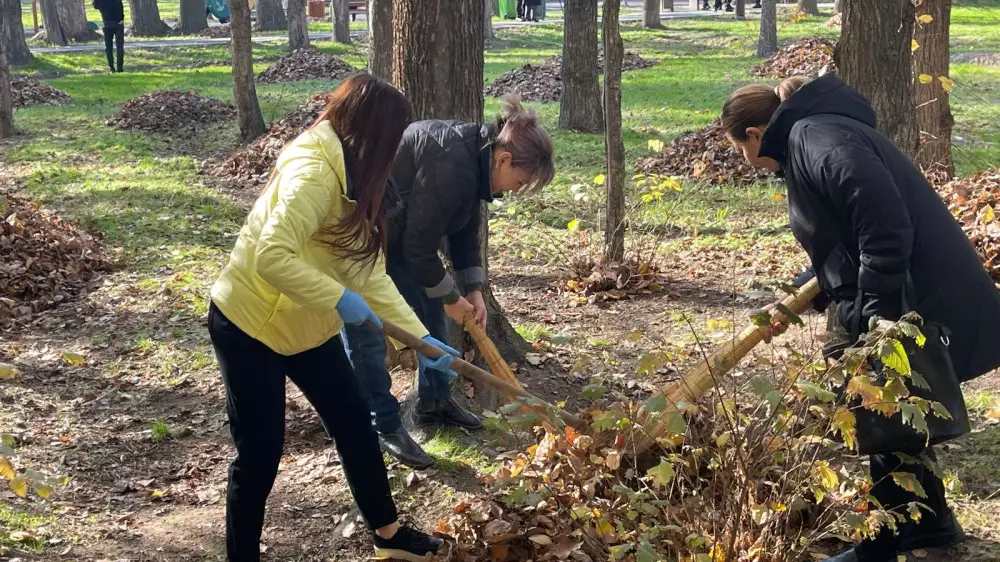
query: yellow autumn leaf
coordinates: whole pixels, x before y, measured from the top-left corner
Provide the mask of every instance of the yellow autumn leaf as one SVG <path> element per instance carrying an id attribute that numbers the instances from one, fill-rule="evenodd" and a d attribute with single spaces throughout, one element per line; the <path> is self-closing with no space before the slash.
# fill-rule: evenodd
<path id="1" fill-rule="evenodd" d="M 784 195 L 780 193 L 776 193 L 772 195 L 772 200 L 778 202 L 783 201 L 785 197 L 784 196 Z"/>
<path id="2" fill-rule="evenodd" d="M 28 485 L 27 480 L 21 477 L 17 477 L 10 481 L 10 488 L 20 497 L 25 497 L 27 493 Z"/>
<path id="3" fill-rule="evenodd" d="M 18 369 L 12 365 L 5 363 L 0 363 L 0 380 L 9 380 L 17 377 L 20 373 Z"/>
<path id="4" fill-rule="evenodd" d="M 873 385 L 871 379 L 864 375 L 856 375 L 849 381 L 846 392 L 849 397 L 857 396 L 862 398 L 864 406 L 879 402 L 882 397 L 882 389 Z"/>
<path id="5" fill-rule="evenodd" d="M 918 78 L 919 82 L 922 84 L 928 84 L 932 83 L 934 79 L 932 75 L 926 74 L 920 74 Z"/>
<path id="6" fill-rule="evenodd" d="M 567 223 L 567 229 L 571 231 L 574 231 L 578 229 L 580 221 L 578 219 L 574 219 Z"/>
<path id="7" fill-rule="evenodd" d="M 991 205 L 986 205 L 983 210 L 982 217 L 982 222 L 984 225 L 993 222 L 995 219 L 995 212 Z"/>
<path id="8" fill-rule="evenodd" d="M 836 473 L 831 469 L 826 461 L 818 461 L 814 467 L 814 475 L 820 485 L 828 491 L 834 491 L 839 485 L 839 479 Z"/>
<path id="9" fill-rule="evenodd" d="M 914 39 L 912 40 L 911 41 L 911 52 L 916 52 L 920 47 L 919 43 Z"/>
<path id="10" fill-rule="evenodd" d="M 0 475 L 5 479 L 9 480 L 14 478 L 15 474 L 14 468 L 8 459 L 0 457 Z"/>
<path id="11" fill-rule="evenodd" d="M 602 185 L 604 184 L 606 180 L 606 176 L 604 174 L 600 174 L 596 176 L 595 176 L 592 182 L 596 185 Z"/>
<path id="12" fill-rule="evenodd" d="M 650 151 L 657 152 L 661 152 L 664 147 L 664 141 L 657 139 L 650 139 L 647 144 Z"/>
<path id="13" fill-rule="evenodd" d="M 928 24 L 934 21 L 934 19 L 932 15 L 928 14 L 924 14 L 919 16 L 918 21 L 923 24 Z"/>
<path id="14" fill-rule="evenodd" d="M 51 496 L 53 489 L 47 485 L 43 484 L 36 484 L 36 491 L 39 496 L 44 499 L 48 499 Z"/>
<path id="15" fill-rule="evenodd" d="M 159 489 L 156 489 L 152 491 L 151 496 L 154 498 L 160 498 L 164 497 L 165 493 L 164 491 Z"/>
<path id="16" fill-rule="evenodd" d="M 939 76 L 938 79 L 940 81 L 942 88 L 946 93 L 950 93 L 953 91 L 955 83 L 950 77 L 944 76 Z"/>
<path id="17" fill-rule="evenodd" d="M 62 355 L 63 360 L 70 365 L 78 366 L 85 364 L 85 359 L 82 355 L 72 352 L 64 351 Z"/>

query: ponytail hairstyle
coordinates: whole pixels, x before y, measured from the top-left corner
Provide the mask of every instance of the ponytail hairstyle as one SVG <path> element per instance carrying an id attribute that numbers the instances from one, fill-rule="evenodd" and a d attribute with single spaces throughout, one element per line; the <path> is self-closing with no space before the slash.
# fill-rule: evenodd
<path id="1" fill-rule="evenodd" d="M 326 108 L 319 117 L 316 124 L 329 121 L 342 144 L 347 175 L 352 179 L 357 205 L 354 210 L 337 224 L 323 228 L 318 239 L 328 246 L 339 257 L 373 264 L 386 245 L 386 220 L 381 209 L 390 172 L 404 131 L 413 120 L 411 103 L 393 86 L 368 74 L 358 74 L 345 81 L 330 97 Z"/>
<path id="2" fill-rule="evenodd" d="M 721 120 L 725 133 L 732 139 L 738 142 L 743 142 L 749 139 L 746 133 L 747 128 L 767 126 L 780 104 L 789 98 L 811 79 L 804 76 L 794 76 L 783 81 L 776 87 L 763 84 L 754 84 L 742 87 L 731 94 L 723 108 Z"/>
<path id="3" fill-rule="evenodd" d="M 514 167 L 527 171 L 532 176 L 532 181 L 519 191 L 522 193 L 535 193 L 553 181 L 555 173 L 553 157 L 554 153 L 554 144 L 550 136 L 540 123 L 537 115 L 534 110 L 526 109 L 521 105 L 520 96 L 511 94 L 503 98 L 504 105 L 496 123 L 498 134 L 492 145 L 511 153 L 511 162 Z"/>

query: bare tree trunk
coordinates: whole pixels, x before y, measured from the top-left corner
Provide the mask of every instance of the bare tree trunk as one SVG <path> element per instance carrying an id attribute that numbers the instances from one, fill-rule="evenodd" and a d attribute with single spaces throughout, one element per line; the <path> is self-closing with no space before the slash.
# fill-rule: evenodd
<path id="1" fill-rule="evenodd" d="M 76 0 L 39 0 L 45 27 L 44 36 L 46 42 L 57 45 L 65 46 L 72 41 L 88 41 L 101 37 L 87 27 L 86 15 L 83 3 Z"/>
<path id="2" fill-rule="evenodd" d="M 396 0 L 393 6 L 392 68 L 393 81 L 413 103 L 415 119 L 449 118 L 475 122 L 483 122 L 484 13 L 485 3 L 480 1 L 456 2 L 449 0 Z M 529 347 L 510 325 L 487 285 L 484 291 L 488 312 L 487 332 L 506 359 L 513 360 Z M 484 266 L 488 261 L 488 224 L 485 204 L 480 211 L 483 215 L 481 235 Z M 495 401 L 495 393 L 477 388 L 476 399 L 487 404 Z"/>
<path id="3" fill-rule="evenodd" d="M 7 59 L 7 50 L 6 41 L 0 41 L 0 139 L 10 138 L 14 135 L 13 106 L 9 69 Z"/>
<path id="4" fill-rule="evenodd" d="M 274 31 L 287 29 L 288 24 L 282 4 L 282 0 L 256 0 L 255 8 L 256 10 L 256 22 L 254 29 L 258 31 Z"/>
<path id="5" fill-rule="evenodd" d="M 180 0 L 180 10 L 179 19 L 181 33 L 185 35 L 194 35 L 203 30 L 208 28 L 206 9 L 204 0 Z"/>
<path id="6" fill-rule="evenodd" d="M 919 143 L 913 82 L 913 65 L 912 46 L 915 12 L 911 0 L 881 0 L 875 3 L 868 0 L 846 0 L 843 15 L 842 37 L 837 54 L 837 64 L 841 78 L 855 88 L 871 102 L 876 114 L 879 130 L 912 158 L 915 154 Z"/>
<path id="7" fill-rule="evenodd" d="M 348 0 L 331 0 L 331 11 L 333 23 L 333 37 L 336 42 L 347 44 L 351 42 L 349 25 L 350 25 L 349 5 Z"/>
<path id="8" fill-rule="evenodd" d="M 485 4 L 484 17 L 484 39 L 494 39 L 494 32 L 492 23 L 493 11 L 492 0 L 484 0 Z"/>
<path id="9" fill-rule="evenodd" d="M 916 91 L 917 121 L 921 141 L 916 160 L 925 169 L 933 169 L 945 172 L 950 177 L 954 177 L 955 169 L 951 147 L 951 142 L 954 120 L 950 107 L 949 90 L 951 86 L 950 75 L 950 27 L 952 0 L 925 0 L 919 11 L 933 17 L 931 23 L 918 23 L 915 32 L 915 39 L 919 47 L 915 54 L 916 73 L 922 78 L 915 86 Z"/>
<path id="10" fill-rule="evenodd" d="M 379 78 L 388 81 L 392 81 L 393 53 L 393 0 L 371 0 L 368 13 L 369 25 L 369 57 L 368 62 L 369 72 Z"/>
<path id="11" fill-rule="evenodd" d="M 660 29 L 663 27 L 661 22 L 660 11 L 660 4 L 661 0 L 643 0 L 644 4 L 643 21 L 644 27 L 648 29 Z"/>
<path id="12" fill-rule="evenodd" d="M 53 45 L 66 46 L 69 44 L 70 38 L 64 31 L 57 5 L 58 0 L 39 0 L 39 5 L 42 16 L 44 27 L 44 37 L 46 42 Z"/>
<path id="13" fill-rule="evenodd" d="M 158 8 L 157 0 L 128 0 L 130 8 L 132 25 L 131 30 L 132 34 L 136 36 L 163 36 L 169 34 L 171 30 L 162 20 Z M 202 7 L 201 11 L 204 16 L 204 7 Z M 81 4 L 78 0 L 75 3 Z"/>
<path id="14" fill-rule="evenodd" d="M 774 54 L 778 50 L 777 27 L 777 0 L 763 0 L 762 5 L 761 21 L 758 45 L 756 56 L 766 58 Z"/>
<path id="15" fill-rule="evenodd" d="M 843 0 L 835 0 L 834 7 L 834 13 L 841 13 L 843 10 Z"/>
<path id="16" fill-rule="evenodd" d="M 310 47 L 307 11 L 307 0 L 288 0 L 287 13 L 289 37 L 289 47 L 293 51 Z"/>
<path id="17" fill-rule="evenodd" d="M 740 20 L 746 20 L 746 0 L 736 0 L 735 17 Z"/>
<path id="18" fill-rule="evenodd" d="M 603 9 L 603 29 L 602 33 L 605 58 L 604 85 L 604 113 L 607 166 L 607 193 L 604 258 L 608 262 L 621 262 L 624 257 L 625 208 L 624 189 L 625 176 L 624 161 L 624 148 L 622 135 L 621 82 L 624 48 L 620 32 L 620 23 L 619 19 L 621 0 L 604 0 Z"/>
<path id="19" fill-rule="evenodd" d="M 562 75 L 563 90 L 560 102 L 559 128 L 588 132 L 600 132 L 603 128 L 599 82 L 597 35 L 597 6 L 593 0 L 565 0 L 564 17 L 564 37 Z"/>
<path id="20" fill-rule="evenodd" d="M 249 142 L 264 133 L 266 129 L 255 88 L 253 69 L 250 13 L 248 0 L 230 0 L 232 60 L 233 66 L 234 94 L 242 142 Z"/>
<path id="21" fill-rule="evenodd" d="M 798 9 L 803 12 L 809 15 L 820 15 L 817 0 L 798 0 Z"/>
<path id="22" fill-rule="evenodd" d="M 0 0 L 0 40 L 6 53 L 8 65 L 22 65 L 31 61 L 33 56 L 27 44 L 22 21 L 22 10 L 20 0 Z"/>

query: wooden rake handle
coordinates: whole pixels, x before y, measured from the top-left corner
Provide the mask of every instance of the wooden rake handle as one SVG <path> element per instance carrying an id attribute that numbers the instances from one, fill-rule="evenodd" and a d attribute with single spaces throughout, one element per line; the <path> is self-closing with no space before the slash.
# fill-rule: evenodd
<path id="1" fill-rule="evenodd" d="M 583 428 L 586 424 L 582 418 L 554 406 L 532 395 L 522 388 L 499 378 L 480 368 L 456 356 L 453 361 L 451 366 L 455 371 L 472 380 L 491 387 L 506 395 L 516 398 L 527 398 L 555 411 L 566 424 L 578 429 Z M 384 319 L 380 318 L 383 325 L 383 331 L 386 335 L 425 356 L 434 359 L 444 356 L 445 352 L 436 346 L 424 341 L 401 328 Z"/>
<path id="2" fill-rule="evenodd" d="M 465 330 L 470 335 L 489 366 L 494 376 L 498 377 L 525 391 L 524 386 L 515 376 L 509 366 L 485 331 L 474 319 L 470 318 L 465 321 L 464 326 Z"/>

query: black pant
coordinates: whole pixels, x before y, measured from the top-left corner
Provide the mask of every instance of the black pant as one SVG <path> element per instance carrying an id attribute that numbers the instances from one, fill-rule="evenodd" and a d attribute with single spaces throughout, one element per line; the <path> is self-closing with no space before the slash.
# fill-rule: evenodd
<path id="1" fill-rule="evenodd" d="M 319 347 L 290 356 L 282 356 L 246 334 L 233 324 L 212 304 L 209 311 L 208 326 L 226 390 L 230 428 L 237 454 L 230 466 L 226 503 L 227 554 L 230 562 L 257 562 L 266 501 L 276 476 L 283 449 L 286 374 L 300 389 L 316 410 L 328 433 L 335 442 L 347 480 L 359 509 L 372 529 L 383 527 L 397 520 L 397 512 L 391 494 L 386 470 L 369 411 L 339 337 L 334 337 Z"/>
<path id="2" fill-rule="evenodd" d="M 870 493 L 881 503 L 884 509 L 893 510 L 906 516 L 908 520 L 902 527 L 913 527 L 914 534 L 918 534 L 920 528 L 932 529 L 938 526 L 941 519 L 949 513 L 946 501 L 944 484 L 931 470 L 923 465 L 902 464 L 898 458 L 890 454 L 870 455 L 870 470 L 874 485 Z M 878 534 L 874 540 L 862 543 L 858 548 L 858 553 L 864 557 L 894 559 L 898 549 L 899 539 L 891 530 L 885 529 Z M 928 498 L 920 498 L 915 494 L 897 486 L 890 474 L 894 472 L 912 473 L 920 483 L 927 494 Z M 932 509 L 933 513 L 923 511 L 919 525 L 909 520 L 907 505 L 912 502 L 919 502 Z M 936 462 L 936 456 L 933 449 L 927 449 L 926 454 L 931 460 Z"/>
<path id="3" fill-rule="evenodd" d="M 117 71 L 122 73 L 123 69 L 124 43 L 124 24 L 121 22 L 104 22 L 104 28 L 103 28 L 107 59 L 109 67 L 114 72 L 116 68 L 113 56 L 114 52 L 114 43 L 117 42 Z"/>

